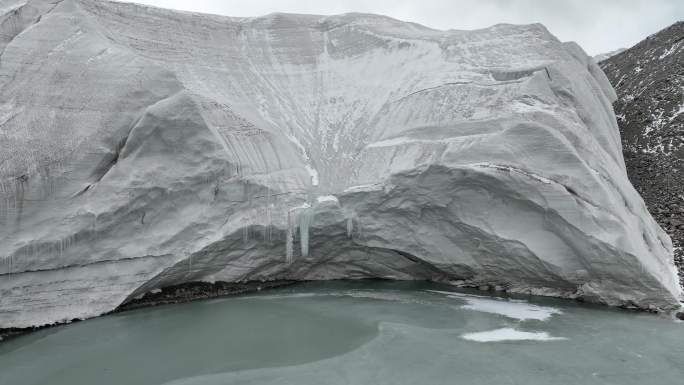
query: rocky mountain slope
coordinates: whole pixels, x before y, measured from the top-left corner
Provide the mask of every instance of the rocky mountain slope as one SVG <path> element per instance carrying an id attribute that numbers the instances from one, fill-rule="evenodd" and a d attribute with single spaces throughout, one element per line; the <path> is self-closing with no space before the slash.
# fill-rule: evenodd
<path id="1" fill-rule="evenodd" d="M 627 178 L 612 103 L 616 97 L 603 72 L 575 43 L 561 43 L 541 25 L 499 25 L 476 31 L 439 31 L 377 15 L 353 14 L 330 16 L 276 14 L 255 18 L 235 18 L 170 11 L 123 3 L 89 0 L 5 0 L 0 5 L 1 54 L 0 59 L 0 255 L 5 256 L 0 278 L 0 327 L 20 327 L 99 315 L 154 289 L 187 282 L 355 278 L 427 279 L 518 292 L 576 298 L 607 304 L 653 309 L 676 308 L 680 294 L 669 237 L 657 225 Z"/>
<path id="2" fill-rule="evenodd" d="M 672 238 L 675 249 L 675 260 L 679 267 L 680 275 L 684 280 L 684 21 L 675 24 L 653 35 L 626 51 L 599 63 L 615 88 L 618 98 L 614 105 L 621 133 L 624 157 L 630 180 L 644 199 L 654 217 Z"/>

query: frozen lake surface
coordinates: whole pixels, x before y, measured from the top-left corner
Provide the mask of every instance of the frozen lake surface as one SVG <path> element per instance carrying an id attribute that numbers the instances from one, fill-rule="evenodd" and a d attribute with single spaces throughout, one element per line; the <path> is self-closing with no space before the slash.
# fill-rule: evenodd
<path id="1" fill-rule="evenodd" d="M 516 299 L 487 296 L 475 291 L 458 291 L 446 286 L 426 283 L 361 281 L 349 282 L 306 283 L 256 294 L 137 310 L 45 330 L 0 343 L 0 384 L 101 385 L 113 384 L 142 385 L 295 384 L 546 384 L 678 384 L 684 381 L 684 323 L 653 315 L 582 305 L 575 302 L 540 298 Z"/>

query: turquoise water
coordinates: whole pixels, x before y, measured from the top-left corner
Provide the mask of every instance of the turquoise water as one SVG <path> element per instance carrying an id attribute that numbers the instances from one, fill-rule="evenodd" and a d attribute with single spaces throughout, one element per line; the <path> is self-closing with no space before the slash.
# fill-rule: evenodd
<path id="1" fill-rule="evenodd" d="M 480 292 L 457 291 L 439 284 L 361 281 L 347 282 L 308 283 L 256 294 L 131 311 L 41 331 L 0 343 L 0 385 L 48 384 L 53 385 L 136 384 L 201 385 L 230 384 L 621 384 L 684 384 L 684 323 L 653 315 L 581 305 L 576 302 L 538 298 L 514 299 L 483 296 Z"/>

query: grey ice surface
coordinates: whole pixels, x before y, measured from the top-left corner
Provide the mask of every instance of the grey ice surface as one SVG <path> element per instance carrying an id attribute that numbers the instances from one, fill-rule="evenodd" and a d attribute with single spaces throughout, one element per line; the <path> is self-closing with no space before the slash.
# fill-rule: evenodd
<path id="1" fill-rule="evenodd" d="M 514 299 L 482 296 L 472 291 L 453 291 L 448 287 L 408 282 L 314 282 L 253 295 L 136 310 L 42 331 L 0 343 L 0 371 L 4 385 L 116 385 L 335 384 L 369 384 L 570 385 L 669 385 L 680 384 L 684 374 L 681 358 L 684 353 L 684 323 L 646 313 L 610 309 L 545 298 Z"/>
<path id="2" fill-rule="evenodd" d="M 680 290 L 673 265 L 671 240 L 655 223 L 627 178 L 612 103 L 616 96 L 601 70 L 575 43 L 561 43 L 541 25 L 499 25 L 475 31 L 439 31 L 377 15 L 355 14 L 328 16 L 277 14 L 254 18 L 235 18 L 171 11 L 130 4 L 89 0 L 0 1 L 0 258 L 0 327 L 21 327 L 95 316 L 116 308 L 121 302 L 159 287 L 188 281 L 357 278 L 428 279 L 462 285 L 487 285 L 510 291 L 575 298 L 607 304 L 662 310 L 677 307 Z"/>

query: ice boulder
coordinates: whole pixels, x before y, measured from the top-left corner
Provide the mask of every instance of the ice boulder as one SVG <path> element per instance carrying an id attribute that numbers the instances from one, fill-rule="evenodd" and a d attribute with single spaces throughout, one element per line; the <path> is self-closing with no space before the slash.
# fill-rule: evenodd
<path id="1" fill-rule="evenodd" d="M 673 264 L 671 240 L 655 223 L 627 178 L 612 103 L 616 96 L 600 68 L 576 44 L 560 42 L 541 25 L 498 25 L 477 31 L 440 31 L 378 15 L 354 14 L 327 16 L 276 14 L 254 18 L 223 17 L 96 0 L 2 0 L 0 10 L 0 327 L 24 327 L 93 316 L 110 311 L 127 300 L 164 286 L 191 281 L 314 280 L 349 278 L 423 279 L 657 310 L 677 307 L 680 291 Z"/>

